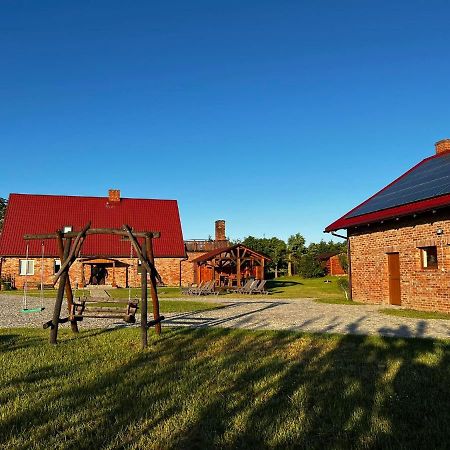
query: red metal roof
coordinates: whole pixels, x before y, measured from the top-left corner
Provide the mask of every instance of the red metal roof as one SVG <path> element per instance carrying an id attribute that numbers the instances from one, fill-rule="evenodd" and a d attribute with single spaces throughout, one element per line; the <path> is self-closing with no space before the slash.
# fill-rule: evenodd
<path id="1" fill-rule="evenodd" d="M 418 201 L 402 204 L 397 206 L 355 216 L 355 212 L 364 205 L 371 201 L 388 189 L 407 177 L 423 165 L 431 160 L 443 157 L 448 157 L 448 151 L 425 159 L 378 192 L 351 210 L 343 216 L 325 228 L 325 232 L 335 231 L 341 229 L 346 229 L 355 226 L 363 225 L 412 214 L 429 211 L 450 206 L 450 194 L 439 195 Z"/>
<path id="2" fill-rule="evenodd" d="M 66 226 L 72 226 L 74 231 L 79 230 L 91 220 L 91 228 L 120 228 L 126 223 L 137 231 L 160 231 L 161 237 L 154 240 L 154 252 L 156 257 L 185 257 L 185 252 L 177 200 L 167 200 L 122 198 L 119 202 L 108 203 L 108 197 L 92 197 L 24 194 L 10 194 L 3 230 L 0 239 L 0 256 L 25 256 L 26 244 L 23 238 L 23 234 L 39 234 L 52 233 Z M 121 237 L 109 235 L 92 235 L 87 237 L 82 249 L 82 256 L 97 256 L 130 257 L 130 243 Z M 45 243 L 45 256 L 57 257 L 56 242 L 48 239 Z M 30 241 L 29 255 L 37 257 L 41 255 L 41 242 Z"/>

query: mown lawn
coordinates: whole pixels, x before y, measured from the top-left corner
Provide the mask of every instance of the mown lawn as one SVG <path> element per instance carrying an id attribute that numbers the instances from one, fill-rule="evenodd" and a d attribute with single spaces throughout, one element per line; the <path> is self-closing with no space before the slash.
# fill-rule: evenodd
<path id="1" fill-rule="evenodd" d="M 328 303 L 354 305 L 359 304 L 346 299 L 344 294 L 337 283 L 338 277 L 327 277 L 312 279 L 305 279 L 298 276 L 280 277 L 276 279 L 267 281 L 266 287 L 270 294 L 279 298 L 293 299 L 298 298 L 313 298 L 320 302 Z M 159 298 L 178 298 L 182 297 L 181 290 L 179 287 L 159 287 L 158 292 Z M 126 288 L 107 290 L 112 298 L 121 299 L 127 299 L 129 294 Z M 227 293 L 224 291 L 221 295 L 222 298 L 249 298 L 249 295 L 240 295 L 233 293 Z M 54 290 L 44 290 L 45 297 L 56 297 L 56 291 Z M 132 288 L 131 293 L 132 297 L 140 296 L 140 288 Z M 74 291 L 76 296 L 89 295 L 89 291 L 85 290 Z M 38 290 L 29 290 L 29 296 L 39 296 L 40 294 Z M 4 293 L 11 294 L 22 295 L 22 291 L 19 290 L 15 291 L 3 291 Z"/>
<path id="2" fill-rule="evenodd" d="M 380 312 L 389 315 L 401 317 L 415 318 L 422 319 L 439 319 L 450 320 L 450 314 L 446 313 L 434 312 L 430 311 L 422 311 L 407 309 L 386 308 L 378 311 Z"/>
<path id="3" fill-rule="evenodd" d="M 169 300 L 162 299 L 159 303 L 160 305 L 160 311 L 162 314 L 167 313 L 179 312 L 198 311 L 218 308 L 219 307 L 223 307 L 223 305 L 219 303 L 215 303 L 196 301 L 191 301 Z M 128 301 L 125 302 L 115 303 L 102 302 L 90 303 L 86 306 L 97 307 L 106 307 L 110 308 L 113 307 L 126 309 Z M 148 313 L 153 312 L 153 307 L 150 297 L 148 303 Z"/>
<path id="4" fill-rule="evenodd" d="M 388 449 L 445 448 L 450 440 L 450 342 L 422 340 L 330 335 L 311 335 L 287 332 L 259 332 L 219 329 L 164 329 L 161 339 L 151 335 L 150 349 L 139 352 L 139 328 L 126 328 L 113 330 L 90 330 L 76 337 L 61 329 L 59 345 L 52 347 L 47 342 L 48 334 L 42 330 L 0 329 L 0 447 L 11 449 L 46 448 L 147 448 L 152 449 L 229 448 L 296 448 L 315 449 L 384 448 Z"/>

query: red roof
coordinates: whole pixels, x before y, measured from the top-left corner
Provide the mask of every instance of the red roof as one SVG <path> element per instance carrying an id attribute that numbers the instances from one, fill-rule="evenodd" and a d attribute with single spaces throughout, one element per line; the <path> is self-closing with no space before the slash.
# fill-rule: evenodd
<path id="1" fill-rule="evenodd" d="M 40 234 L 51 233 L 70 225 L 74 231 L 80 230 L 91 220 L 91 228 L 121 228 L 126 223 L 137 231 L 160 231 L 161 237 L 154 240 L 154 252 L 156 257 L 185 257 L 185 252 L 177 201 L 169 200 L 121 198 L 120 202 L 108 202 L 108 197 L 93 197 L 17 194 L 10 194 L 3 230 L 0 239 L 0 256 L 26 256 L 26 243 L 23 238 L 23 234 Z M 130 257 L 130 243 L 119 236 L 105 235 L 92 235 L 87 237 L 81 252 L 83 256 Z M 45 245 L 45 256 L 57 257 L 56 240 L 46 240 Z M 30 241 L 29 256 L 41 256 L 41 242 Z"/>
<path id="2" fill-rule="evenodd" d="M 384 188 L 325 228 L 325 232 L 329 232 L 372 223 L 399 217 L 433 210 L 450 206 L 450 196 L 448 179 L 450 175 L 449 165 L 450 161 L 450 152 L 445 152 L 425 159 Z M 390 206 L 389 202 L 396 205 L 391 207 L 382 207 L 384 201 L 385 206 Z M 417 201 L 409 201 L 416 196 Z M 374 204 L 379 206 L 370 208 Z"/>

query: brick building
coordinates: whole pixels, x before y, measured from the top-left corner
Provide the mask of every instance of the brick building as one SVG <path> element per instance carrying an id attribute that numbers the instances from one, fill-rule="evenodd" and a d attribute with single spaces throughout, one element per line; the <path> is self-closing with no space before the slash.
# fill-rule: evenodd
<path id="1" fill-rule="evenodd" d="M 326 253 L 321 253 L 316 256 L 316 258 L 320 263 L 322 268 L 325 269 L 325 274 L 335 276 L 347 275 L 341 264 L 340 257 L 340 252 L 324 252 Z"/>
<path id="2" fill-rule="evenodd" d="M 422 161 L 392 183 L 327 227 L 326 232 L 335 232 L 341 229 L 346 229 L 349 248 L 349 264 L 352 298 L 356 301 L 377 304 L 389 304 L 422 310 L 450 312 L 450 138 L 436 143 L 436 154 Z"/>
<path id="3" fill-rule="evenodd" d="M 183 277 L 183 263 L 186 259 L 185 250 L 177 202 L 173 200 L 165 200 L 121 198 L 119 190 L 110 190 L 108 197 L 93 197 L 15 194 L 10 194 L 3 230 L 0 239 L 0 278 L 12 279 L 17 288 L 22 288 L 26 278 L 30 287 L 37 287 L 40 283 L 42 266 L 44 274 L 44 284 L 51 284 L 53 276 L 59 269 L 60 263 L 55 241 L 46 241 L 43 248 L 40 242 L 30 241 L 27 260 L 26 243 L 23 238 L 24 234 L 53 233 L 57 230 L 74 231 L 80 230 L 90 220 L 93 228 L 121 228 L 123 224 L 127 224 L 137 231 L 159 231 L 162 237 L 154 240 L 155 265 L 165 285 L 180 285 Z M 83 246 L 82 251 L 70 271 L 72 285 L 86 286 L 91 284 L 106 285 L 121 287 L 140 285 L 140 269 L 139 260 L 131 252 L 130 241 L 117 236 L 103 235 L 101 236 L 89 236 Z M 191 277 L 187 269 L 187 278 Z M 189 267 L 192 273 L 191 263 Z"/>

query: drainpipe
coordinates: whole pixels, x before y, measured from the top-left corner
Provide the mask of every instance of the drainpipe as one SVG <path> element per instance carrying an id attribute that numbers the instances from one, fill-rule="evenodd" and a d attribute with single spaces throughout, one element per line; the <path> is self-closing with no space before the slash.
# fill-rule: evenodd
<path id="1" fill-rule="evenodd" d="M 185 254 L 186 256 L 182 259 L 180 259 L 179 264 L 179 286 L 182 287 L 182 262 L 187 261 L 189 259 L 187 255 L 187 251 L 186 246 L 185 244 Z"/>
<path id="2" fill-rule="evenodd" d="M 2 271 L 3 261 L 3 257 L 0 257 L 0 291 L 2 288 L 2 282 L 1 284 L 2 276 Z"/>
<path id="3" fill-rule="evenodd" d="M 352 281 L 351 260 L 351 256 L 350 241 L 349 237 L 338 234 L 331 230 L 331 234 L 336 237 L 344 239 L 347 241 L 347 252 L 348 266 L 348 270 L 349 288 L 350 300 L 352 300 Z"/>

